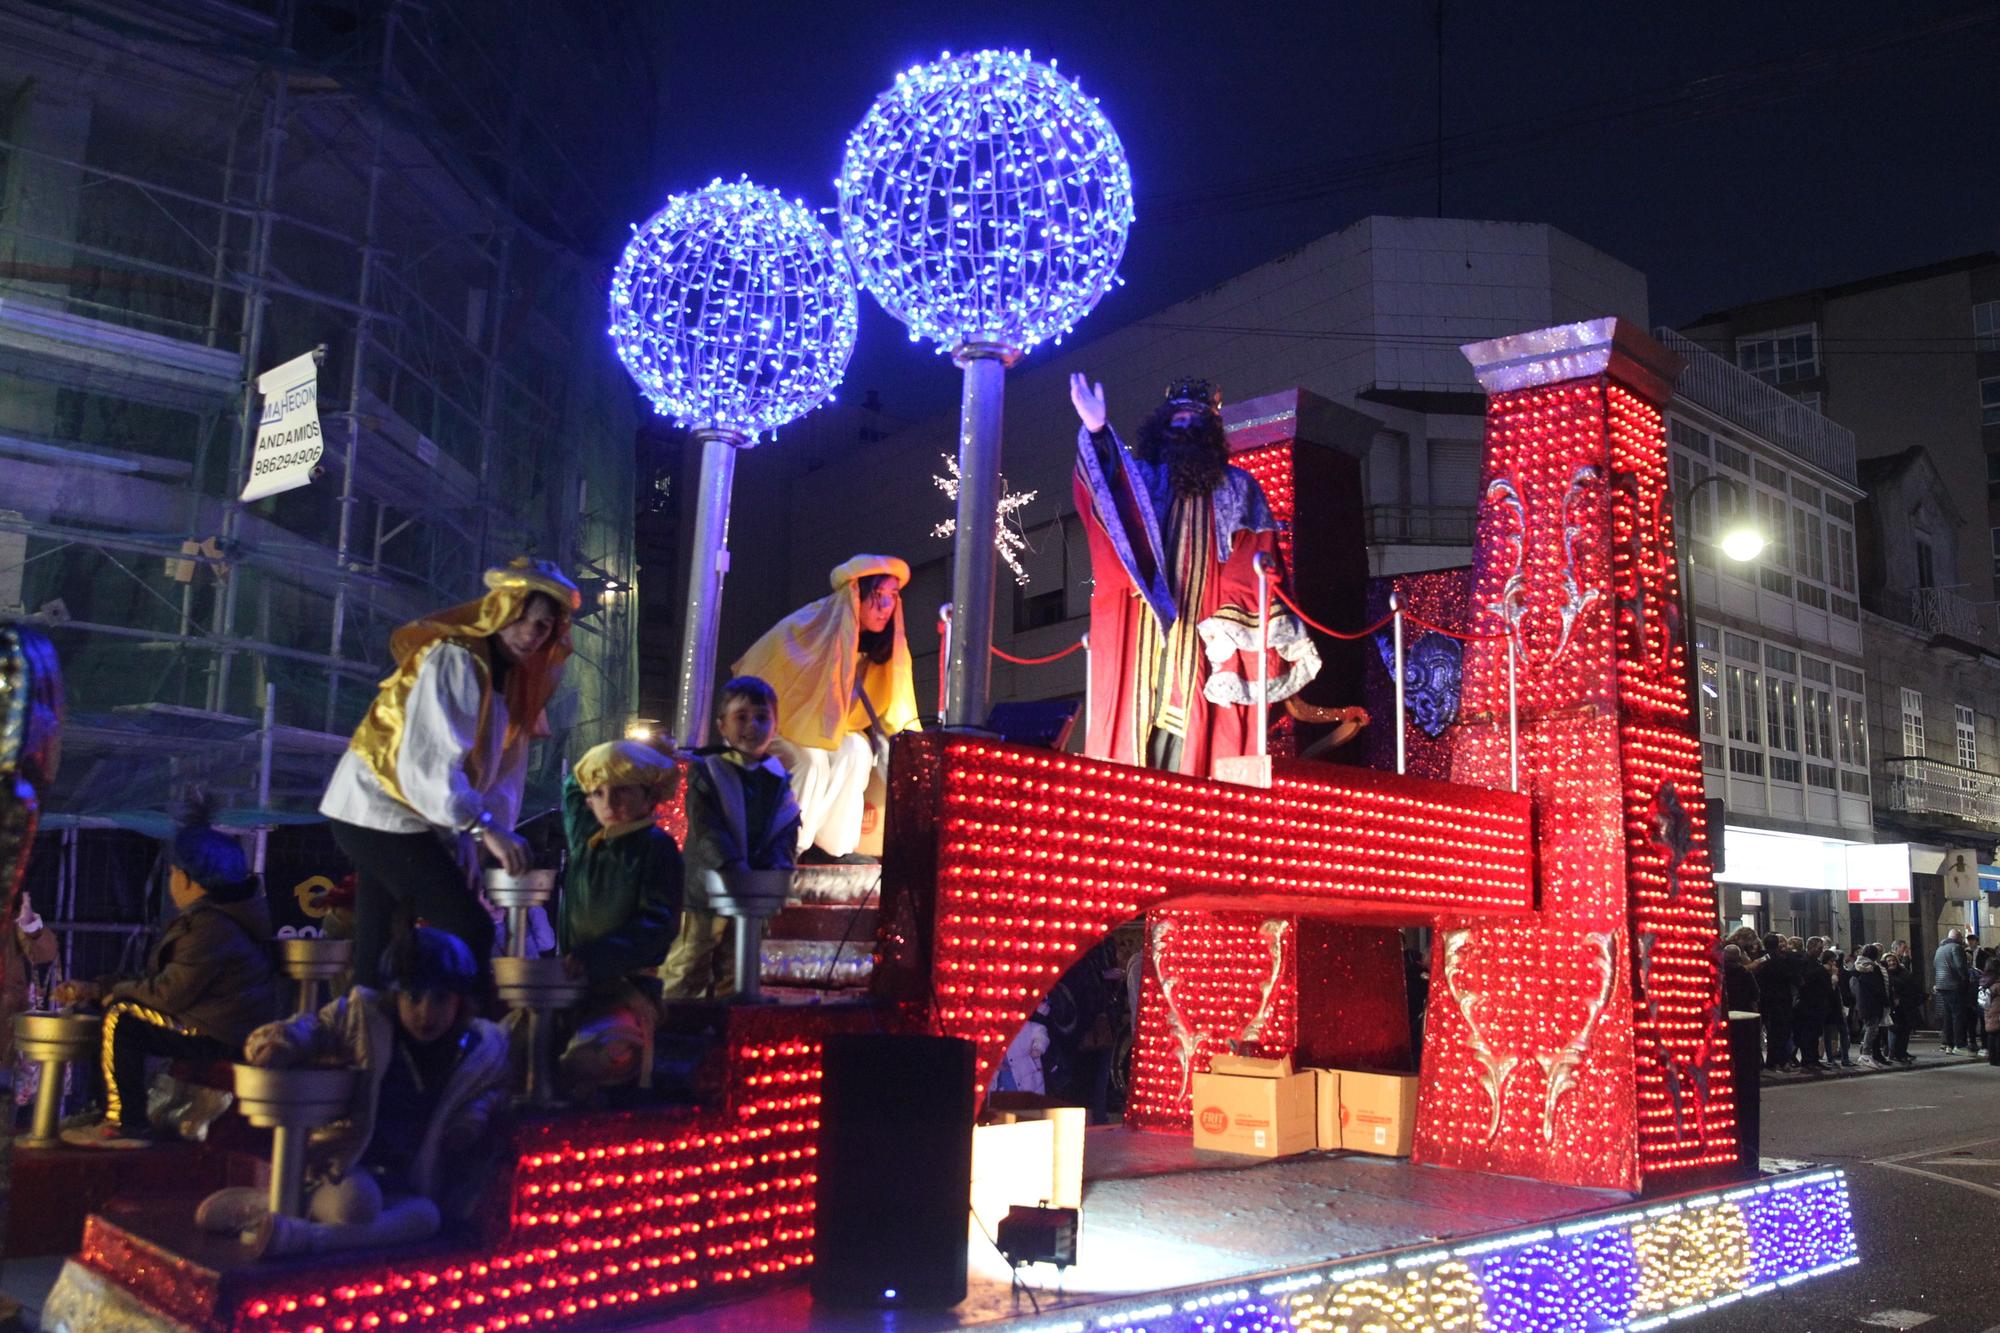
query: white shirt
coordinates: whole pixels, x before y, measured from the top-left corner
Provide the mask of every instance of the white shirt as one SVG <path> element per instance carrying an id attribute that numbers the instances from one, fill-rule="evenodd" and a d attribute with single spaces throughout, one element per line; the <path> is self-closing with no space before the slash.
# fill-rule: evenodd
<path id="1" fill-rule="evenodd" d="M 346 823 L 394 833 L 420 832 L 432 827 L 459 831 L 473 825 L 483 810 L 491 810 L 493 827 L 511 831 L 518 818 L 524 790 L 528 749 L 525 737 L 512 753 L 502 753 L 509 719 L 504 694 L 494 690 L 484 736 L 478 733 L 482 680 L 470 650 L 446 641 L 432 648 L 422 662 L 405 705 L 405 723 L 396 763 L 396 779 L 408 803 L 390 797 L 356 751 L 345 751 L 320 802 L 319 813 Z M 475 787 L 467 774 L 472 766 L 488 776 L 482 787 Z"/>

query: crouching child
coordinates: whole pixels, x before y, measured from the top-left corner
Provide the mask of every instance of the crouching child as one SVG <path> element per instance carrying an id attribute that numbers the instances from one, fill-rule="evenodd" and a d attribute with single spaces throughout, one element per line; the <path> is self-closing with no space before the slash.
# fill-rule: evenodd
<path id="1" fill-rule="evenodd" d="M 558 1080 L 568 1097 L 586 1099 L 602 1089 L 648 1080 L 660 984 L 656 973 L 676 935 L 683 897 L 683 858 L 672 837 L 654 824 L 654 807 L 672 793 L 674 760 L 644 744 L 629 740 L 598 745 L 587 752 L 564 781 L 563 816 L 569 854 L 558 924 L 558 942 L 567 972 L 590 986 L 558 1065 Z"/>
<path id="2" fill-rule="evenodd" d="M 260 1189 L 227 1188 L 204 1199 L 195 1218 L 201 1230 L 238 1234 L 261 1254 L 275 1256 L 416 1243 L 469 1216 L 488 1173 L 481 1168 L 492 1120 L 508 1100 L 509 1048 L 501 1027 L 473 1015 L 480 970 L 464 942 L 440 930 L 421 926 L 390 947 L 381 972 L 392 979 L 388 992 L 357 987 L 317 1012 L 259 1028 L 246 1041 L 246 1062 L 264 1068 L 351 1067 L 359 1072 L 345 1116 L 314 1132 L 308 1154 L 304 1217 L 273 1216 Z"/>

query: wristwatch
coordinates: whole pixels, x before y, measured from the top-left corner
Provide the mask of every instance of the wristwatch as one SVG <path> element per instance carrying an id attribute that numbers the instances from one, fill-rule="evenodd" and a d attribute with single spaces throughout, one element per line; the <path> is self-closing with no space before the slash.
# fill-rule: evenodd
<path id="1" fill-rule="evenodd" d="M 476 835 L 482 835 L 492 829 L 494 817 L 490 809 L 483 808 L 474 820 L 467 826 L 465 831 Z"/>

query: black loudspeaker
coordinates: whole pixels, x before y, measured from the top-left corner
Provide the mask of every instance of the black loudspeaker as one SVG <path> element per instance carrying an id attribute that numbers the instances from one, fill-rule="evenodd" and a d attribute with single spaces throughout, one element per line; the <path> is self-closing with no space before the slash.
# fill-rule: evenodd
<path id="1" fill-rule="evenodd" d="M 827 1036 L 824 1045 L 812 1292 L 816 1301 L 846 1305 L 948 1307 L 966 1296 L 972 1128 L 974 1117 L 974 1046 L 967 1040 L 940 1037 L 843 1034 Z"/>

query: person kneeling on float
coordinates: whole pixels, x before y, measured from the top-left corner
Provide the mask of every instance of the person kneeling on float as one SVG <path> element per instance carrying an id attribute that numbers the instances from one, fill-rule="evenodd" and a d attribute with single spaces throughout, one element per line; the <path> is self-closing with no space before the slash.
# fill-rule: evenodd
<path id="1" fill-rule="evenodd" d="M 563 816 L 569 854 L 558 924 L 560 952 L 569 975 L 589 981 L 589 993 L 577 1013 L 575 1030 L 559 1062 L 558 1077 L 568 1096 L 581 1097 L 638 1079 L 650 1058 L 660 984 L 656 972 L 675 939 L 683 898 L 683 858 L 671 835 L 653 824 L 654 807 L 671 793 L 676 771 L 673 760 L 645 744 L 629 740 L 600 744 L 587 752 L 564 781 Z"/>
<path id="2" fill-rule="evenodd" d="M 498 1025 L 473 1016 L 480 971 L 464 941 L 435 928 L 418 927 L 392 946 L 381 965 L 393 988 L 384 992 L 358 986 L 317 1012 L 256 1029 L 245 1043 L 245 1062 L 263 1068 L 351 1066 L 360 1072 L 344 1117 L 312 1133 L 304 1217 L 273 1216 L 263 1190 L 235 1186 L 208 1196 L 196 1212 L 197 1227 L 215 1233 L 239 1232 L 261 1255 L 279 1256 L 411 1243 L 435 1236 L 446 1220 L 462 1221 L 470 1214 L 487 1175 L 476 1160 L 494 1117 L 510 1098 L 508 1037 Z"/>
<path id="3" fill-rule="evenodd" d="M 775 690 L 779 732 L 771 751 L 785 765 L 801 815 L 798 850 L 803 861 L 875 860 L 855 855 L 862 839 L 868 785 L 874 772 L 886 776 L 889 738 L 918 726 L 911 658 L 905 636 L 900 594 L 911 578 L 907 562 L 895 557 L 863 554 L 851 558 L 831 571 L 832 592 L 793 613 L 759 638 L 732 669 L 737 676 L 762 678 Z"/>

